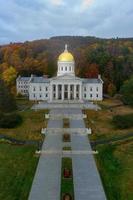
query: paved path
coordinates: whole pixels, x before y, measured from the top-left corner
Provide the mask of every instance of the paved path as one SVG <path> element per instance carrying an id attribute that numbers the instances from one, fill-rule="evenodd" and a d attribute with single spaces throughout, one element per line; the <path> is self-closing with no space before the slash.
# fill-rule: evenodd
<path id="1" fill-rule="evenodd" d="M 42 154 L 39 160 L 38 166 L 36 172 L 33 183 L 29 198 L 29 200 L 60 200 L 60 194 L 61 174 L 61 156 L 57 154 L 46 155 Z M 62 139 L 61 135 L 47 135 L 44 142 L 42 149 L 44 151 L 61 151 L 62 149 Z M 57 128 L 62 127 L 62 121 L 60 120 L 49 120 L 48 127 L 53 127 Z"/>
<path id="2" fill-rule="evenodd" d="M 85 155 L 81 154 L 82 155 L 72 155 L 73 164 L 74 184 L 75 196 L 75 200 L 104 200 L 106 199 L 105 195 L 100 178 L 96 166 L 94 159 L 92 154 Z M 91 151 L 92 150 L 90 144 L 88 140 L 88 136 L 83 135 L 83 136 L 77 135 L 79 136 L 73 135 L 72 136 L 72 150 L 83 151 Z M 80 127 L 81 128 L 85 127 L 83 120 L 71 120 L 71 127 L 76 128 Z"/>
<path id="3" fill-rule="evenodd" d="M 63 145 L 62 140 L 62 134 L 47 134 L 42 148 L 42 152 L 37 169 L 33 183 L 29 198 L 29 200 L 60 200 L 60 195 L 61 173 L 61 160 L 62 156 L 67 158 L 68 156 L 72 157 L 73 169 L 74 188 L 75 196 L 75 200 L 106 200 L 106 199 L 102 185 L 96 166 L 93 156 L 91 153 L 92 151 L 90 144 L 86 135 L 79 135 L 71 133 L 71 142 L 70 144 L 72 148 L 72 152 L 67 152 L 62 154 L 62 149 Z M 82 114 L 81 109 L 75 108 L 60 108 L 56 109 L 52 109 L 49 114 L 55 115 L 60 113 L 61 115 L 67 114 L 71 115 L 72 114 Z M 85 128 L 84 120 L 80 119 L 70 119 L 70 127 L 75 129 L 80 128 Z M 48 128 L 62 128 L 63 122 L 61 119 L 57 120 L 53 120 L 49 119 Z M 67 142 L 67 147 L 69 144 Z"/>
<path id="4" fill-rule="evenodd" d="M 86 154 L 88 155 L 82 154 L 77 154 L 79 155 L 73 154 L 72 155 L 73 170 L 74 186 L 75 200 L 106 200 L 105 194 L 103 188 L 98 171 L 97 170 L 95 162 L 92 154 Z M 83 136 L 79 135 L 71 134 L 71 142 L 72 150 L 75 151 L 87 151 L 91 152 L 92 151 L 88 138 L 88 136 L 82 135 Z M 83 120 L 74 120 L 70 119 L 70 127 L 73 128 L 85 128 L 85 125 Z M 68 109 L 66 110 L 64 109 L 65 112 L 72 112 L 75 110 Z M 81 113 L 81 110 L 77 108 L 75 112 L 79 114 Z"/>

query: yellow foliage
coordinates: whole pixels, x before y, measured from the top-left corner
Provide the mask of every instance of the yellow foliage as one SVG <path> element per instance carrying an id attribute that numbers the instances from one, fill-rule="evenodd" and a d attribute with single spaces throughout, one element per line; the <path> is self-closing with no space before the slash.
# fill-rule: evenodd
<path id="1" fill-rule="evenodd" d="M 15 68 L 11 66 L 3 72 L 2 76 L 3 80 L 8 84 L 6 85 L 12 85 L 16 79 L 17 75 L 17 72 Z"/>

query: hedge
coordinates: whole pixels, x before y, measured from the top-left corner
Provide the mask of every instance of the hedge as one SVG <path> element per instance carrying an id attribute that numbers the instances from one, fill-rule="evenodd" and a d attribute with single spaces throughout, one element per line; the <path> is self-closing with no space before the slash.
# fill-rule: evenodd
<path id="1" fill-rule="evenodd" d="M 12 113 L 8 114 L 0 113 L 0 128 L 13 128 L 19 125 L 20 123 L 21 125 L 22 119 L 20 115 L 16 113 Z"/>
<path id="2" fill-rule="evenodd" d="M 129 114 L 127 115 L 118 115 L 114 116 L 112 121 L 115 127 L 117 128 L 124 129 L 133 127 L 133 114 Z"/>

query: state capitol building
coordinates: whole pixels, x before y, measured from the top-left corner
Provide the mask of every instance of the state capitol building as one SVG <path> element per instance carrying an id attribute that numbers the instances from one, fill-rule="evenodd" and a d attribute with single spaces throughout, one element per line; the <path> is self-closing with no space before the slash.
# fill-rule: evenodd
<path id="1" fill-rule="evenodd" d="M 59 102 L 63 103 L 64 102 L 75 102 L 92 101 L 96 100 L 97 101 L 101 101 L 103 98 L 103 82 L 100 75 L 96 78 L 82 78 L 75 76 L 75 61 L 73 56 L 68 50 L 67 45 L 65 45 L 65 49 L 63 53 L 58 57 L 58 59 L 57 66 L 58 64 L 57 76 L 52 78 L 48 78 L 44 76 L 38 77 L 34 75 L 31 75 L 31 77 L 23 77 L 19 76 L 16 80 L 16 86 L 18 95 L 19 94 L 25 95 L 29 97 L 29 100 L 41 101 L 45 101 L 50 103 Z"/>

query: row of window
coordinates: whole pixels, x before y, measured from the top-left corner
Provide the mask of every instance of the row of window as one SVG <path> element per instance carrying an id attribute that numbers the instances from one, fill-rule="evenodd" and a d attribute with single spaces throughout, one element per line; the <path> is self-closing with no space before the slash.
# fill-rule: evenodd
<path id="1" fill-rule="evenodd" d="M 71 66 L 69 67 L 66 66 L 65 69 L 65 71 L 72 71 L 72 67 Z M 60 67 L 60 71 L 64 71 L 64 67 Z"/>
<path id="2" fill-rule="evenodd" d="M 46 97 L 47 99 L 48 95 L 49 94 L 41 95 L 43 94 L 39 94 L 39 98 Z M 34 98 L 38 98 L 38 95 L 34 94 L 33 95 Z"/>
<path id="3" fill-rule="evenodd" d="M 28 93 L 28 90 L 20 90 L 21 93 Z"/>
<path id="4" fill-rule="evenodd" d="M 25 85 L 29 83 L 25 81 L 19 81 L 18 84 L 20 85 L 22 85 L 20 84 Z"/>
<path id="5" fill-rule="evenodd" d="M 89 88 L 91 92 L 92 91 L 95 89 L 95 88 L 91 87 Z M 88 88 L 84 87 L 84 91 L 87 91 L 87 89 Z M 96 91 L 99 91 L 99 88 L 97 86 L 96 89 Z"/>
<path id="6" fill-rule="evenodd" d="M 95 96 L 92 94 L 90 94 L 90 98 L 93 98 Z M 88 97 L 86 96 L 88 95 L 84 94 L 84 98 Z M 99 96 L 97 93 L 96 95 L 97 99 Z"/>
<path id="7" fill-rule="evenodd" d="M 23 85 L 25 86 L 21 85 L 21 87 L 19 84 L 18 88 L 28 88 L 28 85 Z"/>
<path id="8" fill-rule="evenodd" d="M 44 87 L 42 88 L 43 87 L 39 87 L 39 91 L 41 91 L 45 88 Z M 34 87 L 33 90 L 34 91 L 38 90 L 38 88 Z M 45 87 L 46 92 L 47 90 L 48 92 L 48 87 Z"/>

